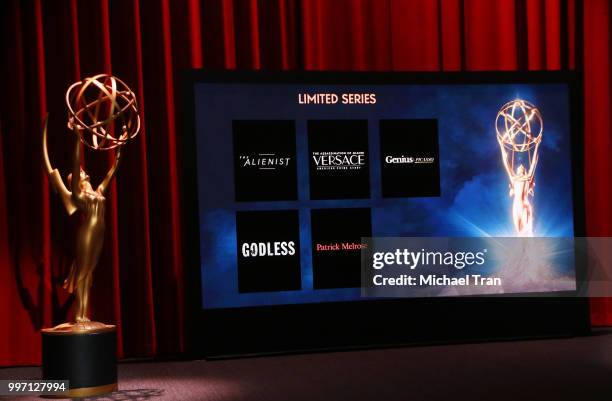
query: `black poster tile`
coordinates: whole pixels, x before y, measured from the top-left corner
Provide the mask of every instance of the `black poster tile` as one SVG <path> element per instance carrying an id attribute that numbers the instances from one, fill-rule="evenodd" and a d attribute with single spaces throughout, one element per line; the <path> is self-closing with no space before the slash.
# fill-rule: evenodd
<path id="1" fill-rule="evenodd" d="M 237 211 L 236 216 L 239 291 L 243 293 L 250 292 L 282 291 L 301 289 L 300 251 L 299 242 L 299 216 L 297 210 L 280 210 L 276 211 Z"/>
<path id="2" fill-rule="evenodd" d="M 264 201 L 297 200 L 296 138 L 294 121 L 284 120 L 234 120 L 233 126 L 235 191 L 236 201 Z"/>
<path id="3" fill-rule="evenodd" d="M 371 237 L 371 212 L 369 208 L 349 208 L 345 209 L 315 209 L 311 211 L 312 246 L 313 262 L 313 281 L 315 289 L 360 287 L 361 275 L 361 257 L 362 237 Z"/>
<path id="4" fill-rule="evenodd" d="M 438 130 L 437 119 L 407 119 L 403 120 L 380 120 L 380 149 L 381 153 L 382 195 L 387 198 L 408 197 L 435 197 L 440 196 L 440 180 Z"/>
<path id="5" fill-rule="evenodd" d="M 310 195 L 310 199 L 343 199 L 370 198 L 369 175 L 368 134 L 366 120 L 308 120 Z"/>

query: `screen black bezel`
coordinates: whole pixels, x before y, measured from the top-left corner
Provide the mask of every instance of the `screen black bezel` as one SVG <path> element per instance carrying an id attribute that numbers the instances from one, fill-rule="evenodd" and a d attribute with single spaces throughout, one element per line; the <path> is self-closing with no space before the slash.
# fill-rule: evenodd
<path id="1" fill-rule="evenodd" d="M 585 236 L 583 168 L 582 92 L 575 72 L 434 72 L 430 73 L 400 72 L 331 72 L 297 71 L 286 72 L 189 70 L 181 73 L 181 125 L 181 152 L 183 167 L 181 180 L 186 319 L 186 351 L 190 357 L 216 357 L 270 353 L 302 352 L 316 350 L 389 346 L 406 344 L 472 341 L 577 335 L 588 333 L 590 329 L 588 299 L 576 297 L 571 293 L 561 293 L 548 297 L 537 297 L 535 293 L 527 297 L 481 297 L 371 300 L 214 309 L 203 309 L 201 305 L 200 246 L 195 135 L 194 90 L 196 83 L 319 84 L 342 85 L 469 84 L 546 83 L 567 84 L 569 88 L 572 153 L 574 228 L 576 237 Z M 577 282 L 585 282 L 586 273 L 584 261 L 576 260 Z"/>

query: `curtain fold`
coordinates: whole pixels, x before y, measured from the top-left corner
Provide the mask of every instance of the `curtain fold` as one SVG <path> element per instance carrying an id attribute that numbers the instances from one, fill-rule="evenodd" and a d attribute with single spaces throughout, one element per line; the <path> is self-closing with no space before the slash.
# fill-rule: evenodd
<path id="1" fill-rule="evenodd" d="M 123 357 L 172 356 L 184 351 L 184 271 L 198 266 L 183 266 L 182 238 L 180 181 L 184 134 L 180 131 L 178 91 L 179 71 L 190 68 L 257 69 L 449 71 L 514 70 L 560 70 L 584 67 L 585 97 L 585 178 L 588 234 L 612 235 L 611 185 L 612 178 L 610 109 L 610 2 L 605 0 L 146 0 L 5 0 L 0 6 L 1 54 L 5 93 L 0 99 L 0 320 L 0 366 L 40 363 L 39 329 L 67 320 L 73 301 L 60 287 L 72 261 L 74 231 L 79 219 L 67 217 L 57 196 L 51 193 L 40 159 L 40 131 L 45 114 L 49 112 L 49 151 L 54 165 L 66 175 L 70 168 L 70 133 L 66 130 L 65 90 L 72 82 L 99 72 L 110 72 L 124 80 L 138 96 L 142 128 L 136 140 L 126 150 L 122 167 L 109 193 L 107 227 L 103 256 L 95 272 L 91 313 L 98 320 L 116 324 L 119 331 L 118 354 Z M 100 180 L 110 165 L 110 154 L 87 151 L 85 165 L 94 180 Z M 612 303 L 607 299 L 592 300 L 592 320 L 595 325 L 612 324 Z M 576 14 L 583 16 L 584 42 L 574 41 Z"/>

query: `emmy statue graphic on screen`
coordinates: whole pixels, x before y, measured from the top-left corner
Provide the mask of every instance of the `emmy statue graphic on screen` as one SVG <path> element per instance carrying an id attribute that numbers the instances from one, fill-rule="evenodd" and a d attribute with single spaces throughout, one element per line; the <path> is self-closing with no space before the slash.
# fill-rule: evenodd
<path id="1" fill-rule="evenodd" d="M 543 123 L 540 111 L 532 104 L 524 100 L 517 99 L 504 104 L 497 114 L 496 123 L 497 138 L 501 151 L 503 164 L 509 178 L 509 195 L 513 197 L 512 206 L 512 217 L 517 237 L 532 237 L 534 212 L 530 199 L 534 196 L 535 186 L 534 178 L 538 160 L 538 150 L 542 139 Z"/>
<path id="2" fill-rule="evenodd" d="M 43 330 L 43 374 L 46 379 L 70 379 L 70 395 L 76 397 L 107 393 L 116 389 L 116 341 L 115 326 L 92 321 L 88 317 L 89 296 L 94 272 L 102 251 L 104 243 L 106 195 L 110 184 L 117 172 L 122 156 L 122 147 L 139 134 L 140 122 L 135 95 L 124 82 L 111 75 L 100 74 L 75 83 L 68 88 L 65 99 L 68 110 L 67 126 L 72 136 L 72 167 L 65 184 L 58 170 L 52 167 L 47 150 L 47 120 L 44 125 L 42 138 L 43 160 L 52 187 L 59 195 L 69 216 L 79 211 L 79 225 L 76 235 L 74 251 L 74 260 L 63 286 L 68 292 L 75 294 L 76 307 L 74 321 Z M 82 169 L 84 148 L 96 151 L 110 151 L 114 153 L 114 161 L 100 184 L 94 188 L 89 175 Z"/>

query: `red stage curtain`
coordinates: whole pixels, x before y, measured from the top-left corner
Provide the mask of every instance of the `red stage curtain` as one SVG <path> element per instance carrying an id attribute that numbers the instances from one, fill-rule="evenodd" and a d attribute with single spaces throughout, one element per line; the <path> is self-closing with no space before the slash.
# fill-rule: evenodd
<path id="1" fill-rule="evenodd" d="M 181 236 L 180 162 L 182 134 L 177 128 L 176 84 L 179 70 L 196 67 L 253 69 L 364 70 L 423 70 L 428 71 L 546 69 L 575 68 L 575 55 L 584 60 L 586 121 L 585 136 L 587 224 L 590 236 L 612 234 L 610 196 L 612 175 L 610 121 L 610 3 L 606 0 L 405 0 L 7 0 L 2 2 L 0 16 L 3 92 L 0 103 L 0 366 L 40 363 L 39 328 L 65 321 L 72 300 L 61 290 L 61 281 L 70 264 L 75 221 L 66 217 L 57 196 L 51 194 L 40 160 L 40 129 L 43 116 L 50 111 L 50 153 L 55 164 L 65 173 L 70 169 L 64 91 L 73 81 L 105 70 L 122 78 L 137 93 L 143 118 L 143 131 L 127 151 L 119 176 L 109 194 L 109 211 L 104 255 L 95 274 L 92 314 L 97 320 L 116 323 L 119 329 L 119 355 L 127 357 L 179 354 L 183 349 L 183 269 L 198 266 L 183 266 L 181 248 L 186 239 Z M 607 300 L 593 301 L 593 323 L 612 324 L 612 304 Z M 88 155 L 85 168 L 100 172 L 109 163 L 106 155 Z M 584 20 L 584 42 L 574 43 L 574 16 L 578 13 Z"/>

